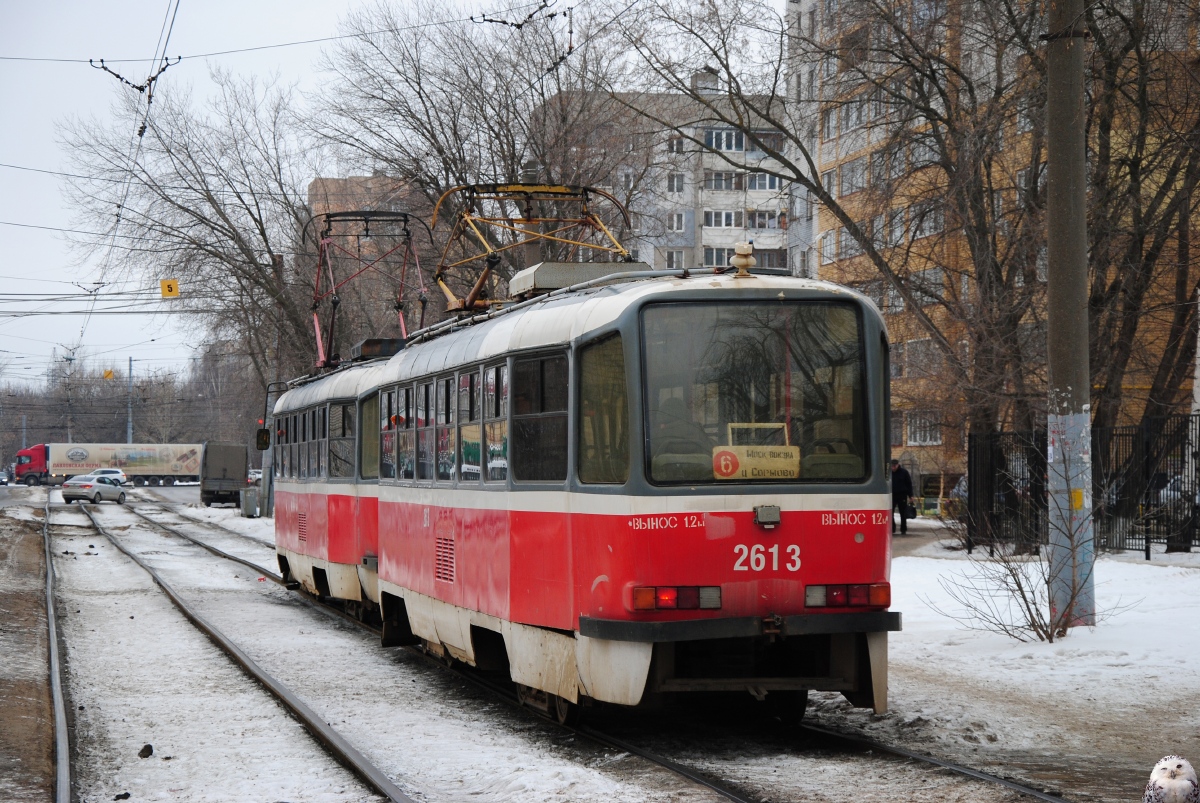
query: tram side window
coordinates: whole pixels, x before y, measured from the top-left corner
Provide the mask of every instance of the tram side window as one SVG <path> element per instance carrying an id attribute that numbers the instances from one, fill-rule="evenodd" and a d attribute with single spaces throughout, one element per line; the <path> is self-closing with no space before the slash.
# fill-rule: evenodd
<path id="1" fill-rule="evenodd" d="M 329 416 L 329 477 L 354 477 L 355 423 L 355 404 L 331 404 Z"/>
<path id="2" fill-rule="evenodd" d="M 397 394 L 395 390 L 390 390 L 379 394 L 380 431 L 379 450 L 379 475 L 381 479 L 396 479 L 396 425 L 398 418 L 396 414 L 396 400 Z"/>
<path id="3" fill-rule="evenodd" d="M 432 480 L 434 475 L 435 456 L 434 443 L 434 415 L 432 409 L 434 384 L 430 383 L 424 383 L 416 386 L 417 463 L 417 480 Z"/>
<path id="4" fill-rule="evenodd" d="M 437 423 L 436 429 L 437 445 L 437 480 L 450 481 L 455 480 L 456 447 L 454 377 L 443 377 L 436 380 L 435 389 L 437 400 L 436 407 Z"/>
<path id="5" fill-rule="evenodd" d="M 320 446 L 318 434 L 318 414 L 315 408 L 306 413 L 308 421 L 308 474 L 309 478 L 318 478 L 320 475 L 319 462 L 319 452 Z"/>
<path id="6" fill-rule="evenodd" d="M 629 477 L 629 414 L 622 340 L 619 335 L 582 347 L 580 354 L 579 478 L 583 483 L 624 483 Z"/>
<path id="7" fill-rule="evenodd" d="M 380 444 L 380 393 L 365 398 L 362 403 L 360 448 L 361 452 L 359 456 L 360 475 L 361 479 L 378 479 L 380 458 L 379 448 Z"/>
<path id="8" fill-rule="evenodd" d="M 512 454 L 514 478 L 519 481 L 539 481 L 548 482 L 565 480 L 567 471 L 567 359 L 562 355 L 515 360 L 513 371 L 513 433 Z"/>
<path id="9" fill-rule="evenodd" d="M 482 429 L 481 422 L 482 414 L 480 376 L 479 369 L 459 374 L 458 383 L 459 459 L 460 483 L 477 483 L 481 481 L 482 439 Z"/>
<path id="10" fill-rule="evenodd" d="M 299 476 L 298 471 L 299 449 L 299 417 L 293 413 L 290 419 L 290 431 L 291 435 L 289 443 L 290 458 L 289 467 L 289 476 L 295 478 Z"/>
<path id="11" fill-rule="evenodd" d="M 327 423 L 327 407 L 321 406 L 317 412 L 317 421 L 318 427 L 317 434 L 318 442 L 316 446 L 317 452 L 317 476 L 326 477 L 327 463 L 327 440 L 328 436 Z"/>
<path id="12" fill-rule="evenodd" d="M 508 376 L 507 366 L 502 364 L 488 367 L 484 372 L 484 415 L 485 421 L 486 481 L 502 481 L 507 479 L 508 471 Z"/>
<path id="13" fill-rule="evenodd" d="M 397 476 L 402 479 L 413 480 L 415 472 L 415 454 L 416 432 L 414 425 L 413 410 L 414 395 L 413 387 L 401 387 L 397 392 L 397 418 L 395 426 L 397 433 Z"/>
<path id="14" fill-rule="evenodd" d="M 276 420 L 276 447 L 275 476 L 278 478 L 287 476 L 288 454 L 287 439 L 287 427 L 288 419 L 285 415 L 284 417 Z"/>
<path id="15" fill-rule="evenodd" d="M 296 464 L 295 477 L 302 479 L 307 478 L 307 412 L 302 412 L 297 414 L 296 421 L 296 432 L 297 436 L 296 443 Z"/>

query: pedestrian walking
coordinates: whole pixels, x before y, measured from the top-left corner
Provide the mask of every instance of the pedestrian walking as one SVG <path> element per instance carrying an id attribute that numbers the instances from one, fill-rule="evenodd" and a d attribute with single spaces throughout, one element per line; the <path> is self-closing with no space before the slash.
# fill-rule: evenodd
<path id="1" fill-rule="evenodd" d="M 909 507 L 913 500 L 913 485 L 911 475 L 905 468 L 901 466 L 898 460 L 893 459 L 891 463 L 892 479 L 892 512 L 899 508 L 900 522 L 900 534 L 907 534 L 907 520 Z M 894 514 L 892 520 L 892 533 L 896 534 Z"/>

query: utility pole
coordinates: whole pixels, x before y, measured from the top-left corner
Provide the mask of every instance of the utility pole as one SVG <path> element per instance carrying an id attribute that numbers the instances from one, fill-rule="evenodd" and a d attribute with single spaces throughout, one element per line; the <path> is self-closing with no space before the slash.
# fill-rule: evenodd
<path id="1" fill-rule="evenodd" d="M 127 444 L 133 444 L 132 436 L 133 432 L 132 403 L 132 392 L 133 388 L 132 375 L 132 358 L 130 355 L 128 366 L 128 387 L 127 410 Z"/>
<path id="2" fill-rule="evenodd" d="M 67 364 L 66 384 L 67 396 L 67 443 L 73 443 L 73 401 L 71 385 L 72 373 L 74 357 L 63 357 Z"/>
<path id="3" fill-rule="evenodd" d="M 22 444 L 21 446 L 22 450 L 27 449 L 27 419 L 26 414 L 22 414 Z"/>
<path id="4" fill-rule="evenodd" d="M 1049 591 L 1051 620 L 1057 628 L 1095 625 L 1094 576 L 1094 527 L 1092 517 L 1092 488 L 1087 258 L 1084 86 L 1084 53 L 1085 47 L 1084 0 L 1050 0 L 1048 9 L 1047 58 L 1047 121 L 1048 367 L 1049 380 L 1047 434 L 1049 501 Z"/>

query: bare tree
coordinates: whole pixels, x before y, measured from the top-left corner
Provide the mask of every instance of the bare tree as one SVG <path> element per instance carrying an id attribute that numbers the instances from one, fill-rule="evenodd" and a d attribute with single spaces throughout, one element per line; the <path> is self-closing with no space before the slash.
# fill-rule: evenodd
<path id="1" fill-rule="evenodd" d="M 768 2 L 663 2 L 643 4 L 622 19 L 621 30 L 638 63 L 643 100 L 614 85 L 612 95 L 698 148 L 737 162 L 703 138 L 705 127 L 737 127 L 780 164 L 779 175 L 821 205 L 828 275 L 904 306 L 910 338 L 921 331 L 940 355 L 937 375 L 914 387 L 916 394 L 949 410 L 959 408 L 974 432 L 990 432 L 1002 425 L 1028 430 L 1044 411 L 1044 190 L 1042 9 L 1039 3 L 986 3 L 969 0 L 845 0 L 839 3 L 801 4 L 809 11 L 784 20 Z M 1094 28 L 1092 158 L 1094 375 L 1101 379 L 1101 424 L 1120 415 L 1120 387 L 1135 367 L 1154 377 L 1146 414 L 1176 406 L 1195 342 L 1192 298 L 1197 283 L 1181 215 L 1190 215 L 1196 114 L 1192 70 L 1165 34 L 1188 29 L 1179 21 L 1186 4 L 1163 0 L 1113 0 L 1089 5 L 1089 24 Z M 665 91 L 689 101 L 665 114 L 658 96 Z M 718 77 L 717 88 L 690 80 L 704 69 Z M 1154 309 L 1163 309 L 1155 333 L 1142 328 Z M 780 145 L 762 135 L 766 130 L 784 133 Z"/>
<path id="2" fill-rule="evenodd" d="M 85 253 L 110 255 L 105 263 L 112 274 L 147 279 L 176 278 L 181 282 L 179 303 L 211 339 L 236 342 L 252 362 L 260 387 L 275 377 L 299 374 L 311 361 L 313 339 L 309 316 L 311 290 L 301 278 L 312 255 L 299 247 L 299 233 L 310 215 L 304 191 L 317 155 L 293 134 L 297 127 L 292 92 L 215 71 L 216 95 L 203 104 L 195 104 L 187 91 L 160 88 L 138 148 L 129 149 L 130 136 L 144 118 L 133 98 L 123 97 L 111 125 L 75 119 L 64 125 L 61 136 L 82 178 L 72 181 L 71 195 L 83 227 L 104 232 L 104 238 L 79 242 Z"/>

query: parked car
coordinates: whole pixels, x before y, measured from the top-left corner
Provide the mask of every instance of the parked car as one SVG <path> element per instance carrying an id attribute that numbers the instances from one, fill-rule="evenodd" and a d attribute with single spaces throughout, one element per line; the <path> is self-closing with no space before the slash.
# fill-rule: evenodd
<path id="1" fill-rule="evenodd" d="M 115 468 L 99 468 L 90 472 L 90 476 L 108 476 L 118 480 L 119 485 L 128 485 L 128 479 L 123 470 Z"/>
<path id="2" fill-rule="evenodd" d="M 61 492 L 65 502 L 69 503 L 75 501 L 90 501 L 97 504 L 104 500 L 114 501 L 118 504 L 125 504 L 126 495 L 115 478 L 108 476 L 83 475 L 74 477 L 63 483 Z"/>
<path id="3" fill-rule="evenodd" d="M 262 469 L 249 469 L 247 479 L 247 484 L 257 486 L 261 485 L 262 475 Z"/>
<path id="4" fill-rule="evenodd" d="M 0 485 L 8 485 L 8 477 L 6 471 L 0 471 Z"/>

